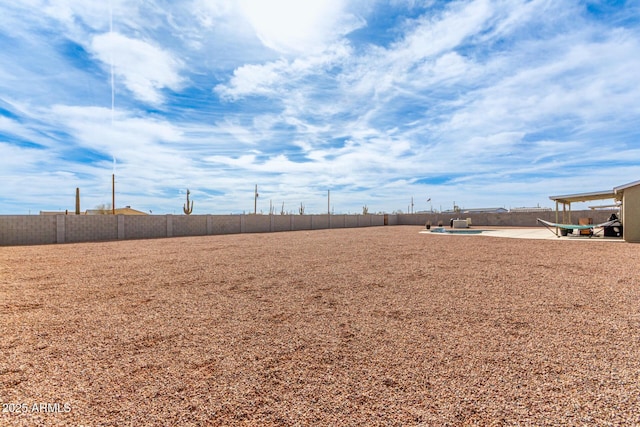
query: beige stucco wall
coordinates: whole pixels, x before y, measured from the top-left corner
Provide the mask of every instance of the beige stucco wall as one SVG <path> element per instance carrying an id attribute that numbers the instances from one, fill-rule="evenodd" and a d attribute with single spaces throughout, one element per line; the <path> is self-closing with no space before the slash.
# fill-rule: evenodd
<path id="1" fill-rule="evenodd" d="M 624 240 L 628 242 L 639 243 L 640 241 L 640 185 L 624 189 L 623 196 L 623 234 Z"/>

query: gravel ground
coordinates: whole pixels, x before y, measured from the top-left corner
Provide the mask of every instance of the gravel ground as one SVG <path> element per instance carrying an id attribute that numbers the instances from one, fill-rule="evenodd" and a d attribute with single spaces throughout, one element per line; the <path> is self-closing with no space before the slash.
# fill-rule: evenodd
<path id="1" fill-rule="evenodd" d="M 420 226 L 396 226 L 352 229 L 216 236 L 62 245 L 0 248 L 0 399 L 3 404 L 0 425 L 90 426 L 311 425 L 411 426 L 482 425 L 640 425 L 640 244 L 506 239 L 482 236 L 445 236 L 420 234 Z"/>

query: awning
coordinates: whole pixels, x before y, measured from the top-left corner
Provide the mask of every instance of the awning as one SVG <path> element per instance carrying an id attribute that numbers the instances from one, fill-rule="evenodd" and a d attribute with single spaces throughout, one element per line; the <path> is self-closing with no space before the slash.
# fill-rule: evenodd
<path id="1" fill-rule="evenodd" d="M 585 193 L 572 194 L 568 195 L 552 196 L 548 197 L 552 200 L 558 203 L 569 204 L 579 202 L 584 202 L 596 200 L 614 199 L 618 200 L 622 200 L 622 195 L 618 193 L 618 194 L 613 190 L 602 191 Z"/>

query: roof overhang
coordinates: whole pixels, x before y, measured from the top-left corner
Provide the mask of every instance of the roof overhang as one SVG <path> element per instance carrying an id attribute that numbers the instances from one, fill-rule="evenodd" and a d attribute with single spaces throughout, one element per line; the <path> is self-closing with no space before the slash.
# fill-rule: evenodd
<path id="1" fill-rule="evenodd" d="M 603 191 L 584 193 L 566 195 L 554 196 L 550 196 L 549 198 L 554 201 L 558 203 L 569 204 L 579 202 L 584 202 L 596 200 L 619 199 L 621 195 L 616 193 L 614 190 L 606 190 L 608 191 Z"/>

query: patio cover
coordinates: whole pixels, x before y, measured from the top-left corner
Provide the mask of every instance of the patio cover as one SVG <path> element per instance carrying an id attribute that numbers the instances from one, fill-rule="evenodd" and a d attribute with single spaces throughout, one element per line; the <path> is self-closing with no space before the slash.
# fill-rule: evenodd
<path id="1" fill-rule="evenodd" d="M 571 223 L 571 203 L 592 201 L 597 200 L 615 199 L 617 201 L 622 200 L 622 194 L 618 193 L 614 190 L 604 190 L 606 191 L 601 191 L 585 193 L 580 193 L 567 195 L 551 196 L 548 198 L 556 202 L 556 223 L 560 222 L 565 223 Z M 562 219 L 559 218 L 559 204 L 563 204 L 562 213 Z"/>

